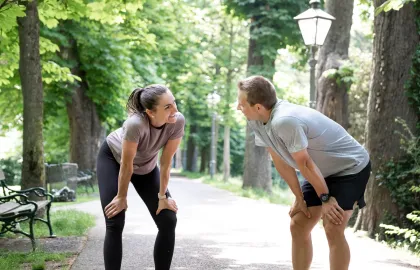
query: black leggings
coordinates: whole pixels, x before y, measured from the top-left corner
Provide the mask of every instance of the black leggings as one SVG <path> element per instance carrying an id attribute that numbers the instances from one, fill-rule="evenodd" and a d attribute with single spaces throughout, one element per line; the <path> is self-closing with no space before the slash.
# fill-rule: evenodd
<path id="1" fill-rule="evenodd" d="M 154 261 L 156 270 L 166 270 L 170 269 L 174 249 L 175 239 L 175 230 L 177 219 L 175 212 L 166 209 L 161 211 L 159 215 L 155 215 L 158 207 L 158 199 L 157 195 L 160 187 L 160 176 L 159 169 L 156 167 L 153 171 L 145 175 L 132 175 L 131 182 L 146 205 L 154 221 L 158 228 L 158 232 L 154 248 Z M 118 178 L 120 167 L 119 163 L 115 159 L 107 143 L 105 141 L 100 149 L 97 161 L 97 174 L 102 210 L 110 203 L 117 194 L 118 188 Z M 104 215 L 106 224 L 106 232 L 104 244 L 104 258 L 106 270 L 118 270 L 121 268 L 122 254 L 122 236 L 125 220 L 125 210 L 110 219 Z M 171 194 L 167 193 L 168 197 Z"/>

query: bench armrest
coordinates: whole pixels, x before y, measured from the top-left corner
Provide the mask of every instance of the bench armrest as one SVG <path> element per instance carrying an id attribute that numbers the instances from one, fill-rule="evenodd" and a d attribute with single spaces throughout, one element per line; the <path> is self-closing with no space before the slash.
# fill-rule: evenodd
<path id="1" fill-rule="evenodd" d="M 27 189 L 18 191 L 14 190 L 13 192 L 17 194 L 23 194 L 28 195 L 32 193 L 39 197 L 45 197 L 49 198 L 50 201 L 53 201 L 53 196 L 52 194 L 47 192 L 44 188 L 40 187 L 35 187 Z"/>

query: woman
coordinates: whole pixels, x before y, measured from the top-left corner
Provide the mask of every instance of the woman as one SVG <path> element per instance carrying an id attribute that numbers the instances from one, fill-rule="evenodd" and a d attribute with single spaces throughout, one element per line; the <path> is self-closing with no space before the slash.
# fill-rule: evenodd
<path id="1" fill-rule="evenodd" d="M 181 141 L 184 131 L 185 120 L 182 114 L 178 112 L 174 97 L 169 89 L 162 85 L 151 85 L 144 88 L 134 90 L 128 99 L 127 108 L 129 115 L 122 127 L 111 133 L 101 147 L 97 161 L 97 173 L 101 202 L 104 213 L 106 225 L 106 234 L 104 244 L 104 253 L 105 269 L 110 270 L 120 269 L 122 258 L 122 234 L 127 206 L 127 192 L 130 181 L 146 205 L 158 228 L 158 232 L 154 249 L 155 270 L 166 270 L 170 268 L 175 242 L 176 213 L 178 209 L 175 201 L 170 198 L 170 194 L 167 188 L 169 180 L 171 161 Z M 160 160 L 160 173 L 157 164 L 158 152 L 163 148 Z"/>

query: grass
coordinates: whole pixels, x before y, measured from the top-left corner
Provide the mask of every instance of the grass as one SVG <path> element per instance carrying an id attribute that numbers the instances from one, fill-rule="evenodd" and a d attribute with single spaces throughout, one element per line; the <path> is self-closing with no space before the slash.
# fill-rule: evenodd
<path id="1" fill-rule="evenodd" d="M 69 253 L 47 253 L 42 251 L 38 251 L 30 253 L 16 252 L 9 252 L 6 250 L 0 250 L 0 269 L 21 269 L 23 264 L 30 264 L 33 270 L 37 270 L 46 269 L 45 264 L 46 261 L 63 262 L 69 257 L 74 256 Z"/>
<path id="2" fill-rule="evenodd" d="M 76 210 L 72 209 L 67 210 L 58 210 L 50 213 L 51 217 L 51 221 L 54 234 L 59 237 L 72 236 L 81 236 L 86 234 L 89 229 L 95 225 L 95 217 L 91 214 Z M 34 224 L 34 228 L 35 238 L 44 237 L 49 236 L 49 232 L 48 227 L 45 223 L 37 221 Z M 23 222 L 19 225 L 22 231 L 29 232 L 29 222 Z M 20 236 L 13 233 L 8 232 L 3 236 L 10 238 L 15 238 Z"/>
<path id="3" fill-rule="evenodd" d="M 59 237 L 74 236 L 81 236 L 85 235 L 89 229 L 95 225 L 95 218 L 93 215 L 80 211 L 71 209 L 69 210 L 58 210 L 51 213 L 51 220 L 54 234 Z M 46 269 L 46 262 L 62 262 L 62 265 L 67 265 L 66 259 L 75 255 L 70 253 L 48 253 L 38 249 L 34 252 L 29 253 L 17 252 L 10 252 L 6 250 L 0 251 L 0 269 L 21 269 L 24 264 L 29 264 L 34 269 Z M 34 225 L 35 238 L 45 237 L 49 236 L 48 226 L 42 222 L 37 221 Z M 29 232 L 29 222 L 23 222 L 19 225 L 23 231 Z M 9 238 L 26 237 L 8 232 L 1 236 Z"/>
<path id="4" fill-rule="evenodd" d="M 237 195 L 257 200 L 263 200 L 274 204 L 291 205 L 294 200 L 294 196 L 289 189 L 282 189 L 277 186 L 273 186 L 270 194 L 262 189 L 246 188 L 242 188 L 242 182 L 240 178 L 230 178 L 228 182 L 224 182 L 221 175 L 216 175 L 212 180 L 209 175 L 204 175 L 199 173 L 191 172 L 181 172 L 181 176 L 182 175 L 190 179 L 198 179 L 204 183 L 229 191 Z"/>

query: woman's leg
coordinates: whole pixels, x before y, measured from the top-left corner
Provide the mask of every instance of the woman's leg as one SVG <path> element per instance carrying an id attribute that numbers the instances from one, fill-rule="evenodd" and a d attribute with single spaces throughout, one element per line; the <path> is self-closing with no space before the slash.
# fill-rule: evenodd
<path id="1" fill-rule="evenodd" d="M 99 152 L 97 162 L 97 176 L 101 202 L 103 209 L 110 203 L 117 194 L 118 190 L 118 178 L 120 166 L 115 160 L 109 147 L 105 141 Z M 109 220 L 104 214 L 106 225 L 106 232 L 103 251 L 104 256 L 105 268 L 107 270 L 118 270 L 121 268 L 122 254 L 122 236 L 125 220 L 125 210 L 124 210 Z"/>
<path id="2" fill-rule="evenodd" d="M 152 172 L 146 175 L 133 175 L 132 182 L 136 190 L 146 205 L 159 230 L 155 243 L 154 252 L 155 270 L 169 270 L 171 264 L 175 242 L 175 229 L 177 221 L 176 213 L 167 209 L 162 210 L 159 215 L 156 215 L 156 211 L 158 207 L 158 199 L 157 195 L 160 187 L 160 176 L 159 169 L 156 167 Z M 169 192 L 167 194 L 169 197 Z"/>

